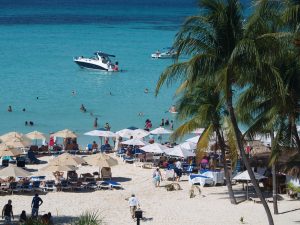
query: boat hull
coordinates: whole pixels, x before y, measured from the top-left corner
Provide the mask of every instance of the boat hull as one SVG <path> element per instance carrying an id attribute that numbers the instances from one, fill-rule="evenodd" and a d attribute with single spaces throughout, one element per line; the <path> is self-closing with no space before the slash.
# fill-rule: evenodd
<path id="1" fill-rule="evenodd" d="M 96 64 L 86 62 L 74 60 L 75 63 L 82 68 L 94 69 L 99 70 L 108 71 L 108 69 Z"/>

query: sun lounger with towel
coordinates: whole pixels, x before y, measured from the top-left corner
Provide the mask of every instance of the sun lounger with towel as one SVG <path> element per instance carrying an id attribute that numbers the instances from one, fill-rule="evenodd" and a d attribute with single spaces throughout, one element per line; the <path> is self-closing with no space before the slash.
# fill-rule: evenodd
<path id="1" fill-rule="evenodd" d="M 108 180 L 110 181 L 103 181 L 99 183 L 98 182 L 98 187 L 101 189 L 114 189 L 112 188 L 119 189 L 123 189 L 120 183 L 114 181 Z"/>

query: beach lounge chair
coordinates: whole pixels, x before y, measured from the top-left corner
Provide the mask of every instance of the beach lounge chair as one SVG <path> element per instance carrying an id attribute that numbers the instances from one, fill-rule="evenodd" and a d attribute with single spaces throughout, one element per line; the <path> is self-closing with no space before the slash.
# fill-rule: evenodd
<path id="1" fill-rule="evenodd" d="M 119 189 L 123 189 L 123 188 L 120 183 L 114 181 L 108 180 L 110 181 L 103 181 L 98 183 L 98 188 L 101 189 L 114 189 L 112 188 Z"/>
<path id="2" fill-rule="evenodd" d="M 72 187 L 70 186 L 68 181 L 66 180 L 62 180 L 60 184 L 60 188 L 62 191 L 66 191 L 71 190 Z"/>
<path id="3" fill-rule="evenodd" d="M 126 157 L 126 155 L 123 159 L 124 162 L 127 163 L 134 163 L 136 159 L 132 157 Z"/>
<path id="4" fill-rule="evenodd" d="M 21 191 L 25 192 L 29 192 L 33 191 L 32 186 L 30 182 L 24 182 L 21 186 Z"/>
<path id="5" fill-rule="evenodd" d="M 42 190 L 40 186 L 41 185 L 41 181 L 33 181 L 32 184 L 32 190 L 35 191 L 41 191 Z"/>
<path id="6" fill-rule="evenodd" d="M 200 184 L 201 186 L 208 185 L 214 185 L 214 183 L 213 178 L 208 177 L 200 174 L 190 174 L 189 176 L 189 180 L 190 184 L 194 185 L 196 184 Z"/>
<path id="7" fill-rule="evenodd" d="M 2 157 L 2 167 L 8 167 L 9 165 L 9 160 L 7 159 L 3 159 Z"/>
<path id="8" fill-rule="evenodd" d="M 104 179 L 111 179 L 112 177 L 111 168 L 109 167 L 102 167 L 101 170 L 101 178 Z"/>
<path id="9" fill-rule="evenodd" d="M 14 192 L 19 192 L 20 190 L 19 186 L 18 188 L 18 183 L 16 182 L 11 182 L 9 185 L 8 189 L 6 189 L 10 192 L 11 192 L 12 195 Z"/>
<path id="10" fill-rule="evenodd" d="M 55 181 L 53 180 L 49 180 L 45 182 L 45 185 L 43 189 L 45 192 L 48 191 L 46 192 L 51 191 L 55 191 L 56 189 L 55 185 Z"/>

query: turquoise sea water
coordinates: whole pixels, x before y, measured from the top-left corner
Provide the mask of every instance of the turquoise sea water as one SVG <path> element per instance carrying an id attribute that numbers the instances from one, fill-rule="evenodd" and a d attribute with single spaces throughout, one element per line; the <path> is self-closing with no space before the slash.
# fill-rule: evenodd
<path id="1" fill-rule="evenodd" d="M 166 66 L 170 64 L 172 60 L 152 60 L 150 54 L 159 49 L 172 45 L 174 37 L 185 17 L 197 11 L 193 0 L 175 2 L 171 0 L 157 1 L 82 1 L 72 1 L 68 0 L 56 1 L 39 1 L 35 0 L 25 1 L 4 1 L 0 10 L 0 69 L 1 77 L 0 100 L 0 134 L 15 130 L 24 133 L 37 130 L 47 133 L 68 128 L 80 134 L 79 143 L 85 144 L 94 138 L 82 136 L 81 134 L 93 129 L 93 123 L 96 114 L 100 128 L 108 121 L 114 131 L 131 126 L 144 127 L 144 121 L 148 118 L 152 120 L 154 126 L 158 126 L 162 118 L 173 118 L 170 114 L 165 112 L 174 101 L 173 96 L 175 87 L 163 89 L 158 98 L 154 97 L 154 89 L 159 76 Z M 72 58 L 79 55 L 90 56 L 98 49 L 116 55 L 121 67 L 126 72 L 114 73 L 108 73 L 81 69 L 73 63 Z M 88 113 L 82 113 L 79 109 L 82 102 L 93 117 Z M 24 125 L 25 121 L 32 121 L 36 124 L 32 127 Z M 12 106 L 14 112 L 7 112 L 8 105 Z M 138 112 L 143 112 L 145 117 L 139 117 Z M 145 87 L 150 90 L 149 94 L 144 93 Z M 72 95 L 73 89 L 77 95 Z"/>
<path id="2" fill-rule="evenodd" d="M 154 127 L 158 126 L 162 118 L 175 119 L 172 115 L 166 112 L 175 101 L 173 95 L 176 85 L 171 88 L 163 88 L 158 97 L 154 96 L 155 85 L 161 72 L 173 62 L 169 60 L 153 60 L 149 55 L 155 51 L 172 45 L 174 37 L 185 17 L 197 13 L 196 1 L 192 0 L 179 1 L 173 0 L 130 0 L 126 1 L 118 0 L 54 0 L 50 1 L 40 0 L 2 0 L 0 11 L 0 72 L 1 76 L 0 101 L 0 134 L 11 131 L 27 132 L 38 130 L 47 133 L 67 128 L 75 131 L 80 135 L 79 142 L 83 145 L 94 139 L 81 134 L 93 129 L 94 118 L 98 116 L 98 123 L 101 128 L 108 121 L 114 131 L 131 126 L 144 127 L 144 122 L 147 118 L 151 119 Z M 108 73 L 81 69 L 71 61 L 74 56 L 89 56 L 98 50 L 117 55 L 120 66 L 126 72 L 114 73 Z M 83 114 L 79 109 L 83 103 L 89 112 Z M 32 127 L 24 125 L 25 121 L 32 121 L 36 124 Z M 7 112 L 8 105 L 12 106 L 14 112 Z M 144 112 L 143 118 L 138 116 L 138 112 Z M 143 93 L 145 88 L 151 91 L 147 94 Z M 71 95 L 74 89 L 77 95 Z M 21 111 L 25 108 L 26 112 Z"/>

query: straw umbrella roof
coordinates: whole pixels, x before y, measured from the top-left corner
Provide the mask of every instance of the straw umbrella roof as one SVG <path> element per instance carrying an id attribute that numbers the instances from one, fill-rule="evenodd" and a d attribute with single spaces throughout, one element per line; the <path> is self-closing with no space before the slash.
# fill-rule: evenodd
<path id="1" fill-rule="evenodd" d="M 64 130 L 59 131 L 55 133 L 51 134 L 51 136 L 59 137 L 64 138 L 76 138 L 77 136 L 74 132 L 68 129 L 64 129 Z"/>
<path id="2" fill-rule="evenodd" d="M 14 148 L 25 148 L 31 145 L 30 141 L 26 138 L 22 138 L 12 137 L 9 139 L 5 139 L 7 140 L 2 143 L 4 143 L 8 146 L 10 146 Z"/>
<path id="3" fill-rule="evenodd" d="M 14 165 L 9 165 L 9 166 L 4 168 L 0 170 L 0 177 L 27 177 L 32 175 L 31 173 L 21 168 Z"/>
<path id="4" fill-rule="evenodd" d="M 102 154 L 104 153 L 101 153 L 92 155 L 86 157 L 85 160 L 88 164 L 95 166 L 104 167 L 111 167 L 117 165 L 118 165 L 118 161 L 110 156 L 108 155 Z"/>
<path id="5" fill-rule="evenodd" d="M 0 157 L 7 156 L 17 156 L 22 154 L 23 152 L 20 150 L 19 150 L 7 145 L 8 144 L 3 143 L 1 144 L 0 145 Z"/>
<path id="6" fill-rule="evenodd" d="M 43 171 L 55 172 L 58 171 L 74 171 L 78 169 L 77 167 L 68 165 L 58 165 L 48 164 L 48 165 L 40 169 Z"/>
<path id="7" fill-rule="evenodd" d="M 80 165 L 86 163 L 86 162 L 83 158 L 69 154 L 70 153 L 64 153 L 53 159 L 49 161 L 49 164 L 53 165 L 70 166 L 75 166 Z"/>
<path id="8" fill-rule="evenodd" d="M 9 139 L 14 138 L 24 138 L 25 135 L 21 133 L 15 132 L 9 132 L 5 134 L 1 136 L 0 135 L 0 140 L 3 142 Z"/>
<path id="9" fill-rule="evenodd" d="M 31 139 L 32 140 L 41 140 L 46 139 L 46 136 L 42 133 L 38 131 L 32 131 L 34 132 L 27 133 L 26 136 L 27 137 Z"/>

